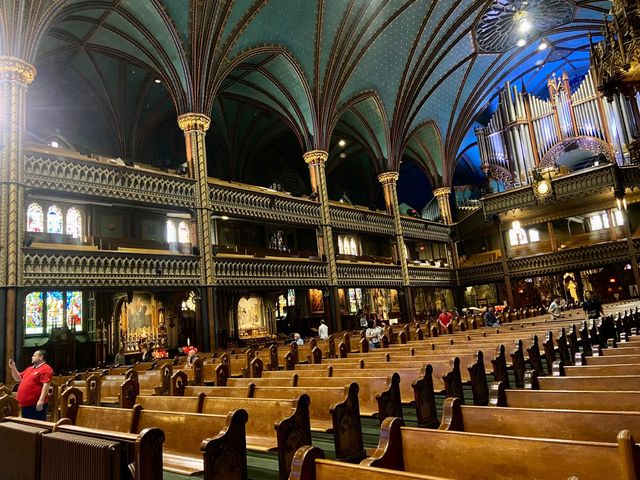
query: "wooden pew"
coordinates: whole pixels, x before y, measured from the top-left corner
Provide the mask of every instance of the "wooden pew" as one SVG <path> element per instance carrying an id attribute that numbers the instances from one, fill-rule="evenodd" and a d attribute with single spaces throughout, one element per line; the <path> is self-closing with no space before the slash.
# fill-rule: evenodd
<path id="1" fill-rule="evenodd" d="M 235 478 L 247 479 L 245 425 L 247 421 L 247 414 L 244 409 L 230 408 L 222 414 L 213 414 L 209 415 L 147 410 L 138 405 L 131 409 L 85 406 L 80 403 L 82 393 L 78 390 L 66 392 L 62 415 L 73 425 L 99 431 L 109 431 L 139 434 L 150 428 L 159 428 L 164 432 L 166 439 L 163 450 L 163 468 L 168 471 L 189 475 L 204 473 L 207 479 L 219 478 L 222 472 Z"/>
<path id="2" fill-rule="evenodd" d="M 288 399 L 295 400 L 302 394 L 307 394 L 310 398 L 310 430 L 333 434 L 336 457 L 341 460 L 354 461 L 365 458 L 358 398 L 359 386 L 355 382 L 345 387 L 309 387 L 305 388 L 257 386 L 252 384 L 246 387 L 186 387 L 184 394 L 186 398 L 191 397 L 187 407 L 188 411 L 201 412 L 205 397 L 246 398 L 281 399 Z M 157 409 L 159 405 L 166 403 L 167 408 L 176 411 L 184 411 L 179 403 L 181 397 L 138 397 L 137 402 L 145 408 Z M 178 405 L 171 406 L 171 402 Z"/>
<path id="3" fill-rule="evenodd" d="M 20 415 L 20 408 L 17 399 L 11 395 L 4 394 L 0 396 L 0 420 L 6 417 L 12 416 L 16 417 Z"/>
<path id="4" fill-rule="evenodd" d="M 400 470 L 412 473 L 448 476 L 461 479 L 490 480 L 501 477 L 517 480 L 529 480 L 533 478 L 560 479 L 576 476 L 583 480 L 610 478 L 630 480 L 640 475 L 639 449 L 628 429 L 617 433 L 617 443 L 582 442 L 566 440 L 513 437 L 404 427 L 401 419 L 389 418 L 383 424 L 378 447 L 371 457 L 362 461 L 362 465 Z"/>
<path id="5" fill-rule="evenodd" d="M 135 480 L 156 480 L 162 477 L 162 446 L 165 439 L 162 430 L 155 428 L 146 429 L 138 434 L 102 430 L 98 430 L 70 425 L 68 419 L 63 419 L 55 423 L 14 417 L 7 417 L 0 426 L 10 425 L 34 427 L 41 430 L 45 435 L 53 432 L 108 441 L 115 441 L 123 445 L 120 467 L 127 470 L 120 473 L 121 478 L 129 478 L 129 471 L 135 472 Z M 74 478 L 75 474 L 73 460 L 77 458 L 77 453 L 72 451 L 69 453 L 76 456 L 67 460 L 61 457 L 59 448 L 55 454 L 56 462 L 64 462 L 72 470 L 66 472 L 57 470 L 62 478 Z M 39 467 L 50 468 L 51 462 L 41 459 L 41 453 L 36 453 L 36 461 Z M 0 451 L 10 454 L 9 443 L 3 442 L 3 447 Z M 63 451 L 68 451 L 74 449 L 69 444 L 69 439 L 67 437 Z M 23 452 L 19 447 L 19 452 L 14 452 L 13 461 L 15 462 Z M 10 477 L 5 476 L 7 470 L 2 469 L 3 479 L 9 480 Z M 23 479 L 27 477 L 21 475 L 15 478 Z M 100 407 L 81 407 L 90 409 Z M 82 473 L 87 474 L 86 468 Z M 15 444 L 15 438 L 11 444 Z"/>
<path id="6" fill-rule="evenodd" d="M 201 413 L 213 415 L 225 415 L 230 411 L 241 408 L 248 413 L 248 420 L 246 426 L 246 449 L 267 452 L 277 452 L 280 478 L 284 480 L 288 477 L 292 458 L 296 449 L 303 445 L 311 444 L 311 435 L 309 409 L 310 397 L 302 392 L 295 400 L 264 399 L 223 397 L 204 397 L 200 409 Z M 193 411 L 194 405 L 200 400 L 196 397 L 192 398 L 178 397 L 158 397 L 145 399 L 151 405 L 168 414 L 178 412 Z M 164 399 L 166 407 L 161 404 Z"/>
<path id="7" fill-rule="evenodd" d="M 139 385 L 137 381 L 131 377 L 127 378 L 121 375 L 103 375 L 100 379 L 100 392 L 99 405 L 111 404 L 119 406 L 121 408 L 132 408 L 136 397 L 139 393 Z"/>
<path id="8" fill-rule="evenodd" d="M 551 438 L 592 442 L 604 442 L 615 443 L 617 435 L 621 430 L 640 431 L 640 412 L 591 411 L 550 409 L 487 407 L 466 406 L 461 404 L 458 399 L 450 398 L 445 400 L 443 412 L 443 420 L 439 430 L 459 431 L 497 435 L 543 438 Z"/>
<path id="9" fill-rule="evenodd" d="M 490 402 L 491 406 L 522 408 L 551 409 L 588 410 L 597 411 L 621 411 L 640 412 L 640 391 L 590 391 L 536 390 L 506 389 L 501 382 L 492 384 L 491 389 Z"/>
<path id="10" fill-rule="evenodd" d="M 306 446 L 300 448 L 294 456 L 290 480 L 333 480 L 337 479 L 348 480 L 358 480 L 362 479 L 375 480 L 448 480 L 447 478 L 427 475 L 420 475 L 381 468 L 376 468 L 325 459 L 322 450 L 316 447 Z"/>

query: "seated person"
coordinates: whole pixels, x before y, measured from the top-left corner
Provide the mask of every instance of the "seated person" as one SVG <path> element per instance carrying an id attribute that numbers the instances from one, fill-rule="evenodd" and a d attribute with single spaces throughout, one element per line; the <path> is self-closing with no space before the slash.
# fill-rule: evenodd
<path id="1" fill-rule="evenodd" d="M 293 341 L 298 345 L 302 345 L 304 344 L 304 340 L 301 337 L 299 333 L 294 333 L 293 337 Z"/>
<path id="2" fill-rule="evenodd" d="M 586 316 L 587 320 L 593 319 L 597 319 L 605 316 L 603 309 L 602 304 L 599 298 L 595 296 L 594 291 L 586 291 L 585 294 L 585 299 L 582 306 Z"/>
<path id="3" fill-rule="evenodd" d="M 560 305 L 561 299 L 560 297 L 554 299 L 551 303 L 548 308 L 548 312 L 552 315 L 552 319 L 557 319 L 561 317 L 562 316 L 561 309 Z"/>
<path id="4" fill-rule="evenodd" d="M 499 321 L 495 315 L 493 307 L 489 307 L 487 311 L 483 314 L 485 326 L 492 327 L 500 326 L 500 322 Z"/>
<path id="5" fill-rule="evenodd" d="M 376 348 L 380 348 L 380 344 L 383 333 L 383 330 L 381 326 L 376 326 L 373 321 L 369 321 L 369 328 L 366 329 L 365 335 L 371 349 Z"/>
<path id="6" fill-rule="evenodd" d="M 117 365 L 125 365 L 126 363 L 126 358 L 124 352 L 124 348 L 120 348 L 116 355 L 115 354 L 114 363 Z"/>
<path id="7" fill-rule="evenodd" d="M 437 320 L 441 328 L 440 329 L 442 333 L 447 333 L 449 325 L 452 323 L 453 319 L 453 315 L 449 312 L 443 309 L 442 308 L 440 315 L 439 315 Z"/>

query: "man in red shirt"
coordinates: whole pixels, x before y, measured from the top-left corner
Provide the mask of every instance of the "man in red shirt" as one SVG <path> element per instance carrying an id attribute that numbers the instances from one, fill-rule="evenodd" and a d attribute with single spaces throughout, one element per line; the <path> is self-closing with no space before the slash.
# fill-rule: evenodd
<path id="1" fill-rule="evenodd" d="M 453 319 L 453 317 L 451 313 L 443 309 L 437 319 L 441 327 L 440 329 L 442 334 L 443 333 L 448 333 L 448 328 Z"/>
<path id="2" fill-rule="evenodd" d="M 53 371 L 51 367 L 46 363 L 45 358 L 46 352 L 43 350 L 36 350 L 32 357 L 32 367 L 28 367 L 22 372 L 18 372 L 13 358 L 9 360 L 9 366 L 13 379 L 20 382 L 17 394 L 17 399 L 22 410 L 22 417 L 38 420 L 46 420 L 49 385 L 52 379 Z"/>

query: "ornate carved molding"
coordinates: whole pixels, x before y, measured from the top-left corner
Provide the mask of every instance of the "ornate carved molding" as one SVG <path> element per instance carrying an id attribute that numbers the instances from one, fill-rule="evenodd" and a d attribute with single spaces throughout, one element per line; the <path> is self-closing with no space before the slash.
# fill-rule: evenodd
<path id="1" fill-rule="evenodd" d="M 447 225 L 435 222 L 430 222 L 425 220 L 406 217 L 401 217 L 401 221 L 403 230 L 403 234 L 405 238 L 445 242 L 450 241 L 450 229 Z"/>
<path id="2" fill-rule="evenodd" d="M 393 265 L 350 265 L 338 264 L 338 285 L 343 287 L 366 286 L 378 286 L 401 287 L 402 283 L 401 267 Z"/>
<path id="3" fill-rule="evenodd" d="M 0 58 L 0 80 L 7 80 L 20 82 L 25 85 L 32 83 L 36 76 L 36 68 L 32 65 L 16 57 L 4 56 Z"/>
<path id="4" fill-rule="evenodd" d="M 558 176 L 552 178 L 554 198 L 547 200 L 547 203 L 562 201 L 572 198 L 582 197 L 613 190 L 618 188 L 618 180 L 617 165 L 611 163 L 603 166 L 586 169 L 567 175 Z M 523 209 L 537 205 L 532 186 L 524 186 L 484 197 L 480 200 L 484 209 L 485 218 L 512 210 Z"/>
<path id="5" fill-rule="evenodd" d="M 532 276 L 559 272 L 575 268 L 587 268 L 600 266 L 619 261 L 623 261 L 629 258 L 629 252 L 626 241 L 612 242 L 563 250 L 556 252 L 508 260 L 509 271 L 512 276 Z"/>
<path id="6" fill-rule="evenodd" d="M 194 131 L 199 131 L 204 132 L 208 130 L 210 126 L 211 120 L 209 117 L 203 114 L 195 113 L 186 113 L 177 117 L 177 121 L 179 128 L 185 132 Z"/>
<path id="7" fill-rule="evenodd" d="M 410 286 L 454 286 L 456 282 L 455 271 L 451 269 L 418 267 L 413 267 L 409 266 L 409 270 Z"/>
<path id="8" fill-rule="evenodd" d="M 123 288 L 138 287 L 192 287 L 199 284 L 200 276 L 199 258 L 192 256 L 167 256 L 132 254 L 109 252 L 90 252 L 60 251 L 52 252 L 32 251 L 24 254 L 25 261 L 23 279 L 25 287 L 47 288 L 52 287 L 119 287 Z"/>
<path id="9" fill-rule="evenodd" d="M 635 189 L 640 188 L 640 166 L 634 165 L 635 166 L 620 167 L 620 176 L 621 186 L 626 189 L 634 190 Z"/>
<path id="10" fill-rule="evenodd" d="M 251 218 L 305 225 L 318 225 L 320 221 L 320 207 L 317 202 L 291 197 L 280 196 L 258 191 L 225 186 L 209 183 L 209 193 L 212 211 L 216 213 L 235 215 Z"/>
<path id="11" fill-rule="evenodd" d="M 483 206 L 485 219 L 492 215 L 502 213 L 511 210 L 521 209 L 535 205 L 535 197 L 530 185 L 516 188 L 503 192 L 485 197 L 480 200 Z"/>
<path id="12" fill-rule="evenodd" d="M 462 268 L 458 270 L 459 281 L 461 286 L 477 284 L 497 281 L 503 278 L 504 276 L 503 270 L 501 262 L 495 262 L 480 265 Z"/>
<path id="13" fill-rule="evenodd" d="M 385 172 L 377 176 L 379 181 L 382 185 L 389 184 L 396 184 L 397 181 L 399 177 L 399 173 L 395 171 L 388 171 L 390 172 Z"/>
<path id="14" fill-rule="evenodd" d="M 214 264 L 215 285 L 220 286 L 227 286 L 244 287 L 249 285 L 254 286 L 282 287 L 291 286 L 327 286 L 327 265 L 322 262 L 296 261 L 281 261 L 270 259 L 235 259 L 216 258 Z"/>
<path id="15" fill-rule="evenodd" d="M 327 161 L 328 157 L 328 152 L 321 150 L 310 150 L 312 151 L 304 152 L 303 157 L 304 161 L 308 164 L 323 164 Z"/>
<path id="16" fill-rule="evenodd" d="M 614 169 L 617 168 L 613 163 L 600 168 L 584 170 L 572 175 L 561 176 L 553 180 L 554 192 L 556 200 L 565 200 L 571 198 L 581 197 L 610 190 L 616 188 L 616 175 Z"/>
<path id="17" fill-rule="evenodd" d="M 70 192 L 95 197 L 116 199 L 157 205 L 190 208 L 195 208 L 195 199 L 194 180 L 119 166 L 104 165 L 94 161 L 58 157 L 54 158 L 40 153 L 31 153 L 27 151 L 25 155 L 25 186 L 53 191 Z"/>
<path id="18" fill-rule="evenodd" d="M 389 235 L 394 235 L 394 230 L 393 217 L 385 213 L 361 210 L 356 208 L 332 204 L 330 207 L 330 215 L 333 228 Z"/>

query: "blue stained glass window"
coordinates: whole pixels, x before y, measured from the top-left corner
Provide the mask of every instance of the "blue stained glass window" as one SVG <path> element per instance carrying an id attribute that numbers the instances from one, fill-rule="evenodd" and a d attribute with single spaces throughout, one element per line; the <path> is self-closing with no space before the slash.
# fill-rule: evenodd
<path id="1" fill-rule="evenodd" d="M 55 205 L 49 207 L 47 214 L 47 232 L 52 233 L 63 234 L 63 217 L 61 209 Z"/>

